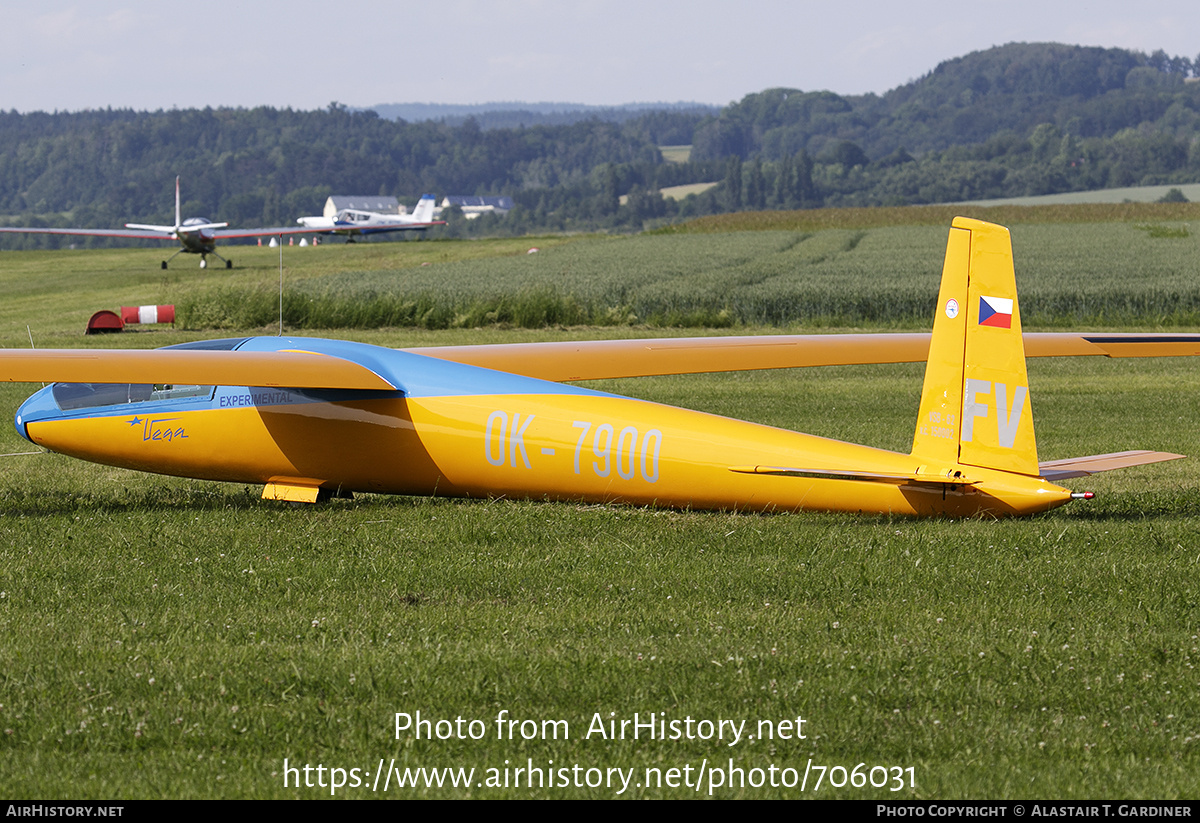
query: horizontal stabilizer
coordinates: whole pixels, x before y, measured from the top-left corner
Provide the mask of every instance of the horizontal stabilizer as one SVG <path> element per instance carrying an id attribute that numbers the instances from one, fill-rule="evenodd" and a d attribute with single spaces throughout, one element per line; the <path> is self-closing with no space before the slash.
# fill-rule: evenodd
<path id="1" fill-rule="evenodd" d="M 218 223 L 208 223 L 183 225 L 177 231 L 184 233 L 196 233 L 202 231 L 220 229 L 228 227 L 228 222 L 222 222 Z"/>
<path id="2" fill-rule="evenodd" d="M 733 466 L 729 470 L 737 473 L 778 476 L 804 477 L 889 483 L 899 485 L 910 483 L 923 483 L 941 485 L 973 485 L 979 482 L 956 472 L 952 475 L 945 475 L 914 472 L 909 474 L 897 474 L 840 469 L 836 470 L 788 467 L 762 466 Z"/>
<path id="3" fill-rule="evenodd" d="M 1141 450 L 1097 455 L 1043 462 L 1039 464 L 1041 478 L 1054 482 L 1070 478 L 1081 477 L 1104 471 L 1177 459 L 1185 457 L 1179 454 Z"/>
<path id="4" fill-rule="evenodd" d="M 198 223 L 179 226 L 171 226 L 148 224 L 127 223 L 125 228 L 168 233 L 166 234 L 183 233 L 196 233 L 204 230 L 208 230 L 224 228 L 228 226 L 227 222 L 219 223 Z"/>
<path id="5" fill-rule="evenodd" d="M 130 229 L 157 232 L 165 234 L 173 234 L 178 227 L 174 226 L 151 224 L 125 223 L 125 228 Z"/>

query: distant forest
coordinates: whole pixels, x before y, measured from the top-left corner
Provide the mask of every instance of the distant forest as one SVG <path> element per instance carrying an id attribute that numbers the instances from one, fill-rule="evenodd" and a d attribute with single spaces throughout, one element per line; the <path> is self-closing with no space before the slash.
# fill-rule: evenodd
<path id="1" fill-rule="evenodd" d="M 514 103 L 501 103 L 465 105 L 437 104 L 384 104 L 368 107 L 384 118 L 414 122 L 432 120 L 460 126 L 470 117 L 483 129 L 531 127 L 541 125 L 568 125 L 587 120 L 622 123 L 652 111 L 687 112 L 700 117 L 719 115 L 720 107 L 695 103 L 641 103 L 616 106 L 600 106 L 565 103 Z"/>
<path id="2" fill-rule="evenodd" d="M 293 225 L 296 217 L 319 212 L 329 194 L 388 194 L 412 205 L 421 194 L 508 194 L 517 205 L 509 215 L 467 222 L 453 213 L 441 236 L 575 230 L 636 230 L 694 216 L 737 210 L 914 204 L 1042 194 L 1130 185 L 1200 182 L 1200 60 L 1122 50 L 1047 44 L 1011 44 L 944 62 L 924 77 L 881 95 L 843 96 L 829 92 L 771 88 L 718 111 L 690 108 L 598 110 L 572 122 L 507 127 L 471 117 L 405 122 L 335 104 L 319 111 L 264 108 L 156 111 L 100 110 L 66 113 L 0 113 L 0 216 L 6 225 L 113 227 L 130 220 L 168 222 L 173 219 L 172 178 L 181 174 L 185 216 L 206 216 L 240 226 Z M 719 181 L 710 191 L 676 200 L 661 196 L 662 187 Z M 59 238 L 5 236 L 2 248 L 54 245 Z M 688 162 L 665 162 L 659 146 L 692 145 Z"/>

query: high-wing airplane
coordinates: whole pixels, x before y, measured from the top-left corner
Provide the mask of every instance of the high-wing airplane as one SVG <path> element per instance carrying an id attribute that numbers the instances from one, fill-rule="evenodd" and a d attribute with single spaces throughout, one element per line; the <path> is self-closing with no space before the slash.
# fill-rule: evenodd
<path id="1" fill-rule="evenodd" d="M 205 218 L 191 218 L 181 221 L 180 200 L 180 180 L 177 176 L 175 183 L 175 225 L 164 225 L 127 223 L 125 229 L 35 228 L 0 227 L 0 233 L 44 234 L 161 240 L 176 240 L 182 247 L 161 264 L 162 269 L 167 269 L 169 261 L 182 252 L 201 255 L 200 268 L 207 268 L 207 256 L 211 255 L 224 262 L 227 269 L 232 268 L 232 262 L 216 252 L 216 244 L 218 240 L 310 233 L 309 229 L 289 227 L 242 229 L 229 229 L 227 223 L 214 223 Z"/>
<path id="2" fill-rule="evenodd" d="M 768 511 L 823 510 L 914 515 L 1027 515 L 1092 495 L 1063 488 L 1057 481 L 1110 469 L 1173 459 L 1182 456 L 1144 450 L 1038 463 L 1024 356 L 1140 356 L 1200 354 L 1200 335 L 1045 334 L 1022 337 L 1008 230 L 991 224 L 957 217 L 950 233 L 932 334 L 831 335 L 616 341 L 395 350 L 335 340 L 263 337 L 186 344 L 153 351 L 0 350 L 0 380 L 60 381 L 37 392 L 18 409 L 15 424 L 20 435 L 48 450 L 100 463 L 178 476 L 264 485 L 263 498 L 311 502 L 356 491 L 470 497 L 507 496 L 705 509 Z M 841 364 L 922 361 L 927 363 L 912 451 L 901 454 L 562 384 L 566 380 Z"/>
<path id="3" fill-rule="evenodd" d="M 356 236 L 397 231 L 423 231 L 433 226 L 445 225 L 446 221 L 434 221 L 435 197 L 431 194 L 424 194 L 411 215 L 388 214 L 354 209 L 343 209 L 331 218 L 323 216 L 311 216 L 298 218 L 297 222 L 310 230 L 347 236 L 350 241 Z"/>

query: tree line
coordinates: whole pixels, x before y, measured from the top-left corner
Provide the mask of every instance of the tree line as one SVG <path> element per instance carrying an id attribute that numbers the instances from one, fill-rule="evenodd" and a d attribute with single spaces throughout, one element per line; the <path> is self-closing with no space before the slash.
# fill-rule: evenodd
<path id="1" fill-rule="evenodd" d="M 296 217 L 320 211 L 329 193 L 396 195 L 411 206 L 421 194 L 508 194 L 516 206 L 507 217 L 466 221 L 453 213 L 442 235 L 578 230 L 630 230 L 722 211 L 945 202 L 1133 185 L 1200 181 L 1200 59 L 1054 44 L 1011 44 L 942 63 L 924 77 L 882 95 L 844 96 L 779 88 L 750 95 L 713 115 L 701 110 L 648 111 L 613 122 L 594 118 L 556 125 L 484 129 L 477 120 L 398 122 L 336 104 L 315 112 L 280 109 L 99 110 L 68 113 L 0 113 L 0 213 L 5 224 L 110 227 L 129 221 L 172 221 L 171 180 L 181 175 L 185 216 L 206 216 L 240 226 L 292 225 Z M 680 200 L 663 197 L 663 188 L 701 182 L 720 185 Z M 691 160 L 666 163 L 658 146 L 691 143 Z M 9 236 L 4 247 L 55 244 L 60 238 Z"/>

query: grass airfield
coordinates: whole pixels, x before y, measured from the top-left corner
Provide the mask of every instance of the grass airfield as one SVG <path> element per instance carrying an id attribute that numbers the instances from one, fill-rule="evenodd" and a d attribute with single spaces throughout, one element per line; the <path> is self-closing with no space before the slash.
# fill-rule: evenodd
<path id="1" fill-rule="evenodd" d="M 309 509 L 264 503 L 257 488 L 148 476 L 43 454 L 8 457 L 0 482 L 0 769 L 10 798 L 330 797 L 330 767 L 346 772 L 335 797 L 518 797 L 1168 798 L 1198 795 L 1200 615 L 1200 478 L 1194 458 L 1067 481 L 1098 496 L 1025 521 L 926 521 L 834 515 L 741 515 L 510 501 L 429 500 L 365 495 Z M 92 339 L 81 332 L 95 309 L 177 301 L 208 289 L 278 287 L 278 250 L 233 247 L 236 269 L 198 271 L 183 255 L 162 273 L 160 249 L 0 253 L 0 343 L 10 346 L 147 346 L 274 329 L 149 329 Z M 908 451 L 923 369 L 913 364 L 607 381 L 598 388 L 856 442 Z M 1140 447 L 1200 455 L 1195 410 L 1200 381 L 1193 361 L 1078 359 L 1030 362 L 1030 388 L 1042 460 Z M 602 272 L 627 259 L 627 243 L 679 242 L 671 236 L 339 245 L 284 249 L 285 283 L 342 277 L 345 270 L 387 277 L 434 276 L 441 265 L 465 280 L 507 270 L 532 245 Z M 1130 272 L 1167 294 L 1195 270 L 1194 235 L 1150 235 L 1119 221 L 1085 224 L 1083 238 L 1116 236 L 1098 260 L 1074 225 L 1014 226 L 1019 287 L 1045 289 L 1042 269 Z M 482 328 L 316 331 L 391 346 L 709 333 L 640 325 L 526 329 L 499 324 Z M 874 228 L 840 259 L 866 260 L 891 244 L 896 268 L 918 288 L 936 288 L 946 228 Z M 632 721 L 634 713 L 666 720 L 747 721 L 742 739 L 607 739 L 587 732 L 596 718 Z M 634 769 L 630 786 L 514 788 L 512 769 Z M 476 769 L 470 787 L 372 788 L 381 760 L 385 766 Z M 395 732 L 396 712 L 483 722 L 483 739 L 418 740 Z M 566 721 L 570 739 L 496 739 L 501 711 L 514 720 Z M 816 789 L 812 770 L 805 789 L 751 785 L 754 769 L 807 769 L 836 768 Z M 804 739 L 746 740 L 759 724 L 804 718 Z M 745 771 L 746 785 L 690 786 L 701 766 L 729 768 Z M 324 788 L 283 787 L 287 765 L 325 767 Z M 749 247 L 727 276 L 745 278 L 748 266 L 776 267 L 781 252 Z M 853 785 L 858 764 L 889 769 L 885 786 Z M 0 406 L 11 414 L 33 387 L 1 385 Z M 29 445 L 5 426 L 0 453 L 29 451 Z M 719 333 L 778 332 L 777 328 L 733 326 Z M 662 786 L 646 785 L 647 768 L 663 776 Z"/>

